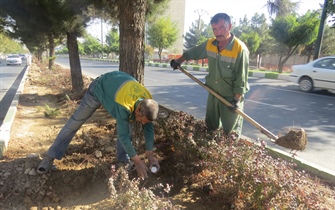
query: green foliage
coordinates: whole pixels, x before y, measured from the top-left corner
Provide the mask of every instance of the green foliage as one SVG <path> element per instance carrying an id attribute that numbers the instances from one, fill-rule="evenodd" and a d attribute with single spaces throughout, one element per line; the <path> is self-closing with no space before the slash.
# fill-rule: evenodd
<path id="1" fill-rule="evenodd" d="M 260 45 L 261 40 L 257 32 L 251 32 L 247 34 L 243 33 L 240 38 L 247 46 L 251 54 L 255 53 L 257 51 Z"/>
<path id="2" fill-rule="evenodd" d="M 91 56 L 98 52 L 101 52 L 101 47 L 102 47 L 100 42 L 95 38 L 91 35 L 90 34 L 86 34 L 84 37 L 84 42 L 82 44 L 84 51 L 85 54 Z"/>
<path id="3" fill-rule="evenodd" d="M 270 16 L 273 15 L 278 17 L 282 16 L 282 17 L 294 12 L 297 10 L 299 2 L 293 2 L 289 0 L 268 0 L 265 6 L 267 6 Z"/>
<path id="4" fill-rule="evenodd" d="M 176 23 L 171 21 L 172 20 L 168 17 L 164 17 L 159 19 L 155 22 L 149 25 L 147 32 L 148 38 L 148 42 L 152 47 L 157 48 L 158 48 L 158 54 L 161 61 L 161 54 L 163 49 L 166 49 L 173 45 L 177 38 L 178 31 Z"/>
<path id="5" fill-rule="evenodd" d="M 191 27 L 190 27 L 188 32 L 186 32 L 185 37 L 184 36 L 185 42 L 184 46 L 186 49 L 190 49 L 198 45 L 203 42 L 207 39 L 211 37 L 213 37 L 213 33 L 211 29 L 211 26 L 209 25 L 204 24 L 203 20 L 199 19 L 195 22 L 193 22 Z"/>
<path id="6" fill-rule="evenodd" d="M 251 56 L 256 56 L 256 54 L 267 54 L 271 53 L 272 46 L 273 44 L 273 40 L 269 35 L 269 27 L 267 23 L 266 22 L 266 18 L 264 14 L 261 15 L 257 13 L 252 17 L 250 21 L 248 20 L 246 16 L 242 19 L 239 20 L 239 25 L 235 26 L 232 30 L 236 37 L 240 38 L 248 47 L 251 54 Z"/>
<path id="7" fill-rule="evenodd" d="M 332 28 L 335 28 L 335 1 L 328 0 L 327 13 L 330 17 L 331 20 L 329 21 L 333 23 Z"/>
<path id="8" fill-rule="evenodd" d="M 329 26 L 325 25 L 323 39 L 323 43 L 321 49 L 321 54 L 324 55 L 335 55 L 335 28 L 330 28 Z"/>
<path id="9" fill-rule="evenodd" d="M 154 51 L 154 48 L 152 46 L 148 45 L 146 45 L 145 48 L 145 55 L 146 53 L 149 57 L 153 55 Z"/>
<path id="10" fill-rule="evenodd" d="M 17 41 L 16 41 L 12 39 L 4 33 L 0 33 L 0 47 L 1 45 L 0 51 L 0 55 L 1 53 L 6 54 L 15 54 L 24 52 L 24 50 L 22 44 Z"/>
<path id="11" fill-rule="evenodd" d="M 45 108 L 45 109 L 44 113 L 45 117 L 52 119 L 56 118 L 61 113 L 59 108 L 50 108 L 48 104 L 46 104 L 44 108 Z"/>
<path id="12" fill-rule="evenodd" d="M 280 16 L 272 21 L 272 25 L 270 31 L 270 35 L 278 42 L 277 49 L 283 49 L 279 51 L 277 53 L 283 57 L 279 61 L 278 68 L 278 72 L 282 74 L 283 67 L 285 63 L 293 53 L 295 53 L 299 46 L 304 46 L 309 44 L 316 40 L 318 31 L 319 20 L 318 17 L 318 13 L 314 12 L 315 13 L 307 12 L 304 16 L 298 17 L 294 15 L 288 15 L 284 17 Z"/>
<path id="13" fill-rule="evenodd" d="M 317 35 L 317 29 L 319 20 L 317 14 L 308 12 L 303 16 L 298 18 L 294 15 L 288 15 L 284 17 L 280 17 L 274 20 L 273 20 L 270 32 L 270 34 L 274 39 L 280 43 L 285 45 L 288 47 L 294 47 L 298 45 L 308 44 L 312 42 L 316 39 Z"/>
<path id="14" fill-rule="evenodd" d="M 114 28 L 111 29 L 106 36 L 106 41 L 107 47 L 106 45 L 106 50 L 103 51 L 108 54 L 113 52 L 114 53 L 118 55 L 119 53 L 119 34 L 118 29 L 114 27 Z"/>
<path id="15" fill-rule="evenodd" d="M 64 47 L 60 50 L 58 50 L 54 53 L 57 54 L 68 54 L 68 48 L 66 47 Z"/>

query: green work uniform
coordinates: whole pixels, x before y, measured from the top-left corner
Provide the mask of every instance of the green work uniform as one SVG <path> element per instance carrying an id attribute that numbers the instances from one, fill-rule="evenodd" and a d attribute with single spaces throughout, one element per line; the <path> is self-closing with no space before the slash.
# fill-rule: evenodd
<path id="1" fill-rule="evenodd" d="M 150 92 L 142 85 L 129 75 L 123 72 L 117 71 L 113 71 L 105 74 L 97 79 L 94 91 L 95 96 L 97 97 L 104 107 L 112 117 L 116 119 L 117 123 L 117 128 L 119 139 L 123 147 L 130 158 L 131 158 L 137 154 L 131 142 L 131 137 L 129 133 L 129 123 L 135 121 L 135 111 L 139 103 L 143 99 L 152 99 Z M 150 122 L 143 125 L 146 150 L 148 151 L 152 151 L 154 142 L 154 131 L 153 124 L 154 123 Z"/>
<path id="2" fill-rule="evenodd" d="M 183 53 L 183 58 L 186 60 L 196 60 L 208 58 L 208 69 L 209 73 L 206 77 L 206 85 L 229 101 L 233 100 L 235 94 L 241 94 L 242 98 L 238 104 L 239 109 L 243 110 L 244 103 L 244 99 L 243 95 L 249 90 L 248 78 L 249 58 L 249 53 L 248 49 L 242 41 L 241 41 L 232 34 L 233 38 L 229 44 L 220 53 L 218 49 L 218 42 L 214 37 Z M 242 128 L 243 118 L 231 110 L 217 98 L 211 94 L 209 94 L 207 102 L 206 118 L 205 121 L 209 132 L 223 127 L 225 133 L 228 134 L 235 131 L 237 134 L 241 134 Z"/>

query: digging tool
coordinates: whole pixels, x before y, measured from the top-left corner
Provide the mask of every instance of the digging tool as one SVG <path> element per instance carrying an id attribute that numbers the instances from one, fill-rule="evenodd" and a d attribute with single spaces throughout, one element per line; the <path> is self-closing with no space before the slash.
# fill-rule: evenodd
<path id="1" fill-rule="evenodd" d="M 284 147 L 294 150 L 302 150 L 306 148 L 307 142 L 307 137 L 306 133 L 303 128 L 296 130 L 290 130 L 290 132 L 286 135 L 279 137 L 275 135 L 269 131 L 246 114 L 241 110 L 238 108 L 236 108 L 235 111 L 237 113 L 254 126 L 269 138 L 270 138 L 270 141 Z M 209 87 L 207 86 L 179 65 L 177 68 L 208 91 L 210 93 L 220 100 L 223 103 L 229 107 L 233 107 L 233 105 L 228 101 Z"/>

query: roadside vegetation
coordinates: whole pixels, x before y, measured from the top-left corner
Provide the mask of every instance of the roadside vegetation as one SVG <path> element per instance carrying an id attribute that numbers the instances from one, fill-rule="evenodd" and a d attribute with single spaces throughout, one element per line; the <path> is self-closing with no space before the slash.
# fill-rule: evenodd
<path id="1" fill-rule="evenodd" d="M 30 68 L 24 90 L 19 100 L 17 117 L 14 121 L 13 133 L 5 159 L 1 160 L 0 179 L 2 184 L 0 190 L 0 209 L 62 209 L 66 210 L 81 209 L 128 209 L 132 210 L 145 209 L 256 209 L 335 209 L 335 186 L 302 170 L 291 161 L 286 161 L 278 157 L 271 156 L 265 147 L 267 140 L 261 140 L 256 144 L 243 139 L 237 141 L 234 135 L 227 136 L 220 132 L 207 133 L 204 121 L 196 119 L 188 113 L 173 111 L 160 105 L 159 118 L 155 123 L 155 152 L 160 162 L 160 170 L 145 180 L 139 180 L 135 172 L 128 173 L 121 167 L 117 167 L 115 155 L 116 123 L 103 108 L 98 110 L 77 134 L 71 143 L 63 159 L 55 162 L 56 168 L 46 175 L 40 176 L 33 172 L 40 159 L 35 155 L 45 152 L 81 99 L 71 92 L 71 86 L 68 81 L 70 70 L 58 66 L 50 71 L 45 65 L 35 61 Z M 141 158 L 145 158 L 144 153 L 145 146 L 141 131 L 134 132 L 133 143 Z M 48 110 L 59 110 L 58 114 L 50 118 L 45 115 L 45 104 L 48 104 Z M 90 79 L 85 77 L 85 86 L 89 85 Z"/>
<path id="2" fill-rule="evenodd" d="M 115 163 L 115 153 L 113 141 L 116 137 L 114 120 L 99 117 L 95 118 L 90 128 L 77 135 L 75 144 L 67 151 L 66 158 L 56 164 L 60 170 L 48 175 L 40 177 L 33 174 L 33 167 L 39 160 L 32 163 L 22 157 L 28 151 L 23 151 L 32 132 L 26 131 L 26 135 L 7 159 L 3 161 L 0 176 L 6 181 L 1 183 L 0 196 L 2 208 L 20 209 L 22 205 L 31 207 L 46 206 L 53 208 L 76 209 L 76 207 L 67 207 L 68 203 L 86 199 L 82 195 L 91 194 L 90 188 L 98 186 L 109 186 L 94 191 L 103 194 L 98 200 L 97 205 L 90 205 L 88 209 L 210 209 L 335 209 L 335 190 L 334 186 L 297 168 L 295 164 L 270 156 L 265 148 L 266 142 L 260 140 L 260 146 L 243 139 L 237 141 L 233 136 L 220 133 L 207 133 L 205 123 L 186 113 L 172 111 L 161 106 L 160 118 L 155 124 L 155 146 L 162 169 L 148 180 L 138 180 L 134 174 L 128 174 L 121 168 L 111 168 Z M 82 74 L 79 56 L 84 55 L 90 57 L 110 57 L 117 59 L 121 69 L 143 83 L 144 73 L 144 60 L 152 58 L 155 47 L 160 52 L 173 45 L 176 31 L 168 35 L 172 39 L 166 40 L 166 33 L 152 33 L 148 43 L 145 43 L 145 25 L 161 27 L 162 31 L 166 30 L 164 20 L 158 18 L 163 12 L 169 1 L 161 0 L 108 1 L 76 0 L 71 1 L 55 0 L 42 1 L 36 0 L 24 1 L 13 0 L 0 2 L 0 46 L 7 46 L 5 53 L 9 50 L 15 51 L 16 43 L 21 42 L 36 58 L 31 70 L 33 74 L 29 79 L 30 84 L 42 89 L 36 93 L 23 95 L 20 102 L 22 106 L 29 104 L 33 108 L 39 100 L 43 99 L 42 109 L 43 119 L 51 120 L 69 116 L 80 100 L 88 81 Z M 319 22 L 323 10 L 310 11 L 301 16 L 295 13 L 295 6 L 291 1 L 275 0 L 267 2 L 273 19 L 268 25 L 264 14 L 256 14 L 249 20 L 245 18 L 234 24 L 233 33 L 247 44 L 253 59 L 251 65 L 262 70 L 261 57 L 267 55 L 278 55 L 280 59 L 273 69 L 274 74 L 285 72 L 285 64 L 291 55 L 303 55 L 311 59 L 317 47 L 318 33 L 323 22 Z M 211 35 L 210 26 L 198 18 L 185 35 L 185 49 L 192 48 Z M 95 18 L 108 21 L 114 26 L 107 36 L 105 44 L 86 33 L 84 26 Z M 331 25 L 325 25 L 321 55 L 335 54 L 334 21 Z M 55 48 L 60 45 L 64 47 L 58 54 L 68 53 L 71 69 L 63 69 L 55 64 Z M 327 16 L 334 16 L 335 12 L 334 1 L 328 1 L 328 6 L 325 11 Z M 47 136 L 47 145 L 56 134 L 54 125 L 42 136 Z M 139 148 L 144 148 L 142 139 L 137 139 L 133 142 Z M 196 61 L 197 67 L 204 66 L 204 60 Z M 38 95 L 47 89 L 48 95 Z M 33 120 L 41 119 L 41 115 L 36 115 Z M 40 63 L 45 57 L 48 63 Z M 36 139 L 41 134 L 36 130 Z M 77 38 L 84 38 L 83 42 L 79 42 Z M 12 44 L 13 49 L 7 49 Z M 21 171 L 27 172 L 31 177 Z"/>

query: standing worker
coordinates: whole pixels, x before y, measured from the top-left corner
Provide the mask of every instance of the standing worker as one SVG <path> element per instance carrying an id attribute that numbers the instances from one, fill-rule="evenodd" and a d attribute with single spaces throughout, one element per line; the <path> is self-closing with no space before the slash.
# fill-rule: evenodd
<path id="1" fill-rule="evenodd" d="M 59 133 L 56 139 L 37 168 L 37 173 L 43 174 L 50 170 L 53 164 L 54 159 L 60 160 L 64 155 L 67 148 L 75 134 L 90 116 L 102 105 L 112 117 L 116 118 L 118 138 L 117 143 L 117 160 L 120 162 L 130 162 L 129 157 L 135 165 L 138 175 L 142 178 L 147 178 L 147 166 L 136 153 L 131 141 L 130 123 L 136 121 L 140 122 L 143 126 L 146 150 L 146 155 L 149 161 L 149 166 L 156 166 L 159 170 L 159 164 L 153 153 L 154 139 L 154 130 L 152 121 L 156 120 L 158 113 L 158 103 L 152 99 L 152 97 L 148 90 L 131 76 L 121 71 L 115 71 L 104 74 L 92 81 L 87 91 L 81 101 L 77 109 Z"/>
<path id="2" fill-rule="evenodd" d="M 225 13 L 218 13 L 212 18 L 210 22 L 215 38 L 211 38 L 197 46 L 196 46 L 189 50 L 185 51 L 181 57 L 175 60 L 171 60 L 170 64 L 173 69 L 177 69 L 184 60 L 196 60 L 208 58 L 208 69 L 209 73 L 206 77 L 206 84 L 207 86 L 232 103 L 233 107 L 228 107 L 213 95 L 209 93 L 207 102 L 205 123 L 209 132 L 219 129 L 223 127 L 224 133 L 228 135 L 234 131 L 239 137 L 242 131 L 243 118 L 235 112 L 237 107 L 243 112 L 244 99 L 244 95 L 249 89 L 248 79 L 249 57 L 249 51 L 245 44 L 230 32 L 232 26 L 230 17 Z"/>

